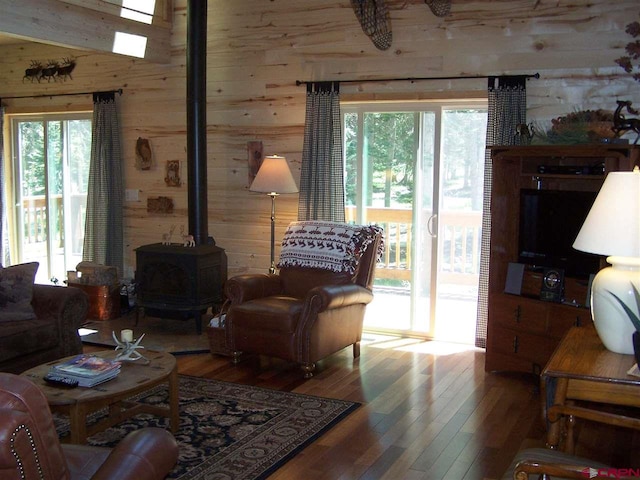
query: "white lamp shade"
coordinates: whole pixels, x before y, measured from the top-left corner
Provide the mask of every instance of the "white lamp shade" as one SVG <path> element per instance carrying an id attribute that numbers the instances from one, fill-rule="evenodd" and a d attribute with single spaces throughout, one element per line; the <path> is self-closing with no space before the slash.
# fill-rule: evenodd
<path id="1" fill-rule="evenodd" d="M 288 193 L 297 193 L 298 189 L 287 162 L 286 158 L 281 156 L 274 155 L 265 157 L 259 170 L 249 189 L 250 191 L 266 193 L 273 193 L 277 194 Z"/>
<path id="2" fill-rule="evenodd" d="M 609 256 L 640 257 L 640 172 L 637 166 L 633 172 L 613 172 L 609 173 L 573 245 L 575 249 L 591 253 Z"/>

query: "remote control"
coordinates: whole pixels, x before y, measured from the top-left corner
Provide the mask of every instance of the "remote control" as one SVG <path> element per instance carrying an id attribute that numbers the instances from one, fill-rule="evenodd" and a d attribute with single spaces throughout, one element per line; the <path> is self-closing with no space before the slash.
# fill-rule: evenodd
<path id="1" fill-rule="evenodd" d="M 59 386 L 69 387 L 70 388 L 77 387 L 79 382 L 76 380 L 70 379 L 63 376 L 53 374 L 49 373 L 43 378 L 47 382 Z"/>

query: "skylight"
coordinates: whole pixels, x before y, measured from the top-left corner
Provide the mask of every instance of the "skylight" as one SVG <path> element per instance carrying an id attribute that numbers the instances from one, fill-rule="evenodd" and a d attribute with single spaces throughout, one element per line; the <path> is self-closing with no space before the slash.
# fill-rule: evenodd
<path id="1" fill-rule="evenodd" d="M 122 0 L 121 17 L 148 24 L 152 24 L 156 0 Z"/>
<path id="2" fill-rule="evenodd" d="M 130 34 L 122 32 L 115 32 L 114 41 L 112 51 L 115 53 L 132 56 L 144 59 L 146 50 L 147 37 L 139 35 Z"/>

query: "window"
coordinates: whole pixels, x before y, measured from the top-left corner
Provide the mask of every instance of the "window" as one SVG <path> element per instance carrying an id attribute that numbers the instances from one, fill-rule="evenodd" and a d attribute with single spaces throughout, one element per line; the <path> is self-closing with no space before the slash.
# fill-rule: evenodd
<path id="1" fill-rule="evenodd" d="M 10 193 L 15 207 L 12 212 L 8 212 L 12 262 L 17 263 L 36 261 L 40 263 L 37 276 L 38 283 L 46 283 L 53 279 L 65 279 L 67 270 L 73 270 L 82 259 L 87 187 L 90 159 L 92 126 L 91 113 L 72 114 L 22 115 L 10 116 L 13 184 Z"/>

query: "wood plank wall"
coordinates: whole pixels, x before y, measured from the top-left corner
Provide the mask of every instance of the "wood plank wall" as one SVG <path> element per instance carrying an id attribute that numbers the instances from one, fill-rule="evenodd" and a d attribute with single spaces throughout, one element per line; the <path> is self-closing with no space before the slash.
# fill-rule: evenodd
<path id="1" fill-rule="evenodd" d="M 248 192 L 247 141 L 263 141 L 265 154 L 286 155 L 295 177 L 299 177 L 304 123 L 305 89 L 294 81 L 402 77 L 540 73 L 542 79 L 528 81 L 529 121 L 542 122 L 579 109 L 614 108 L 616 97 L 631 100 L 640 107 L 640 83 L 632 81 L 614 62 L 632 38 L 623 31 L 628 22 L 640 19 L 640 4 L 635 0 L 502 0 L 453 0 L 452 15 L 445 19 L 435 17 L 422 0 L 388 0 L 394 43 L 388 51 L 377 50 L 363 33 L 347 0 L 209 0 L 207 56 L 208 174 L 209 232 L 229 256 L 229 275 L 268 270 L 270 200 L 265 196 Z M 135 247 L 159 241 L 172 225 L 187 227 L 185 66 L 186 0 L 175 1 L 170 65 L 159 65 L 127 57 L 67 49 L 41 44 L 0 45 L 0 98 L 9 96 L 121 89 L 125 92 L 119 99 L 123 137 L 125 188 L 140 190 L 140 201 L 125 203 L 125 276 L 131 276 L 135 265 Z M 342 84 L 343 99 L 351 100 L 378 98 L 456 98 L 467 95 L 482 96 L 486 90 L 486 79 L 449 81 Z M 71 81 L 39 84 L 21 80 L 31 60 L 61 59 L 72 55 L 78 62 Z M 3 100 L 8 113 L 83 109 L 92 107 L 90 96 Z M 296 218 L 297 195 L 283 195 L 277 199 L 277 238 L 281 237 L 288 222 Z M 135 169 L 135 144 L 138 137 L 150 139 L 155 164 L 149 172 Z M 159 196 L 172 196 L 176 208 L 172 215 L 148 214 L 145 200 Z M 164 182 L 165 162 L 171 160 L 182 161 L 182 187 L 167 187 Z"/>

